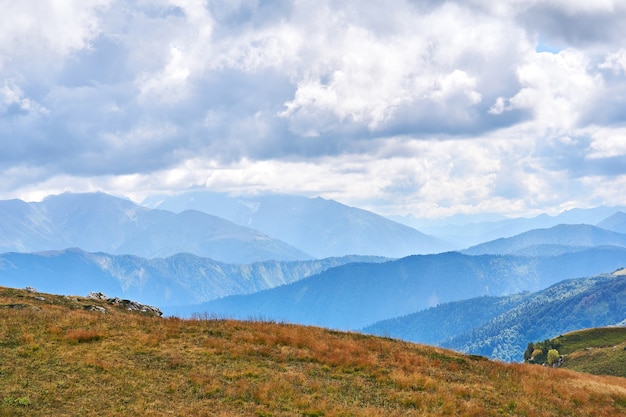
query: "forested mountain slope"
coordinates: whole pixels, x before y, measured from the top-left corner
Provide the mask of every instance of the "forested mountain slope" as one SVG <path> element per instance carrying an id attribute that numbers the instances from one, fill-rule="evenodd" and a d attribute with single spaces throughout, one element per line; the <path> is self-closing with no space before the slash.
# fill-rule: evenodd
<path id="1" fill-rule="evenodd" d="M 384 258 L 357 256 L 306 261 L 268 261 L 249 264 L 229 264 L 189 254 L 179 254 L 164 258 L 147 259 L 131 255 L 113 255 L 102 253 L 91 253 L 76 249 L 31 254 L 11 253 L 0 254 L 0 285 L 22 288 L 30 286 L 45 292 L 84 295 L 93 291 L 100 291 L 109 295 L 133 299 L 162 307 L 175 305 L 199 303 L 233 294 L 246 294 L 290 283 L 333 267 L 353 262 L 383 262 Z"/>
<path id="2" fill-rule="evenodd" d="M 375 322 L 416 312 L 442 303 L 461 300 L 485 295 L 499 296 L 526 291 L 537 291 L 564 279 L 580 276 L 587 276 L 614 270 L 626 264 L 626 248 L 602 247 L 550 257 L 497 256 L 493 255 L 471 256 L 453 252 L 434 255 L 413 256 L 381 264 L 352 264 L 331 269 L 292 284 L 245 296 L 228 297 L 200 305 L 178 310 L 177 314 L 190 314 L 194 312 L 208 312 L 221 316 L 241 318 L 262 317 L 291 322 L 343 329 L 360 329 Z"/>

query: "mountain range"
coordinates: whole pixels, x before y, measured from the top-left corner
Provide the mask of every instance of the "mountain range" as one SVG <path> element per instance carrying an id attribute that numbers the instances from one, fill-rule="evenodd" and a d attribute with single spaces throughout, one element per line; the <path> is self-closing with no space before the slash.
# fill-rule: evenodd
<path id="1" fill-rule="evenodd" d="M 128 200 L 101 193 L 75 194 L 67 193 L 48 197 L 41 202 L 29 203 L 19 200 L 0 201 L 0 252 L 36 252 L 76 247 L 86 251 L 136 255 L 147 258 L 165 257 L 185 252 L 227 263 L 247 263 L 269 260 L 300 260 L 351 255 L 365 255 L 398 258 L 418 254 L 440 253 L 451 248 L 446 242 L 370 212 L 319 198 L 273 195 L 253 197 L 231 197 L 223 193 L 194 192 L 166 198 L 147 200 L 144 204 L 160 208 L 141 207 Z M 617 211 L 602 219 L 598 226 L 569 224 L 528 231 L 513 237 L 501 238 L 463 250 L 468 254 L 516 254 L 526 255 L 569 251 L 570 246 L 625 245 L 625 213 Z M 573 219 L 591 217 L 569 215 Z"/>
<path id="2" fill-rule="evenodd" d="M 562 281 L 541 291 L 524 293 L 503 297 L 482 297 L 443 304 L 420 312 L 375 323 L 362 329 L 367 333 L 388 336 L 410 341 L 442 346 L 468 353 L 481 355 L 507 361 L 521 362 L 528 342 L 547 339 L 577 329 L 620 324 L 626 317 L 626 275 L 622 269 L 614 273 Z"/>
<path id="3" fill-rule="evenodd" d="M 296 323 L 341 329 L 356 330 L 378 321 L 412 313 L 447 302 L 462 300 L 485 295 L 499 296 L 526 291 L 537 291 L 565 279 L 578 276 L 588 276 L 617 269 L 626 264 L 626 248 L 604 246 L 553 256 L 527 257 L 508 255 L 490 255 L 472 256 L 454 252 L 431 255 L 418 255 L 378 264 L 354 263 L 330 269 L 318 274 L 290 284 L 244 296 L 230 296 L 198 305 L 165 311 L 172 313 L 187 315 L 197 312 L 206 312 L 213 315 L 243 319 L 258 317 Z"/>
<path id="4" fill-rule="evenodd" d="M 498 254 L 528 254 L 529 252 L 549 254 L 555 251 L 565 252 L 574 251 L 578 248 L 600 246 L 604 245 L 626 247 L 626 234 L 619 233 L 590 225 L 581 224 L 577 225 L 563 224 L 545 229 L 536 229 L 508 238 L 501 238 L 471 247 L 461 252 L 471 255 Z"/>
<path id="5" fill-rule="evenodd" d="M 612 215 L 597 224 L 597 226 L 605 229 L 610 230 L 621 233 L 626 233 L 626 213 L 622 212 L 623 211 L 618 211 Z"/>
<path id="6" fill-rule="evenodd" d="M 197 192 L 146 200 L 144 206 L 102 193 L 53 195 L 36 204 L 17 200 L 0 201 L 0 253 L 0 285 L 19 287 L 31 286 L 50 293 L 85 294 L 94 291 L 158 306 L 168 314 L 187 316 L 197 313 L 216 317 L 261 318 L 340 329 L 361 330 L 450 347 L 464 351 L 515 361 L 527 338 L 553 337 L 550 332 L 585 324 L 620 323 L 625 297 L 610 298 L 610 293 L 622 294 L 615 278 L 607 288 L 599 286 L 592 289 L 602 297 L 593 298 L 591 283 L 601 285 L 590 278 L 572 290 L 563 280 L 614 271 L 626 265 L 626 213 L 615 208 L 572 210 L 557 216 L 540 216 L 530 219 L 504 219 L 460 226 L 460 235 L 475 227 L 498 237 L 455 252 L 444 252 L 450 245 L 440 239 L 366 211 L 324 199 L 274 195 L 246 197 L 233 197 L 218 193 Z M 584 293 L 585 306 L 596 305 L 586 317 L 573 297 Z M 557 320 L 544 321 L 537 314 L 548 315 L 563 312 Z M 511 231 L 541 224 L 545 226 L 511 235 Z M 558 220 L 584 221 L 588 224 L 551 224 Z"/>
<path id="7" fill-rule="evenodd" d="M 534 217 L 525 217 L 509 218 L 501 215 L 491 214 L 480 214 L 472 215 L 458 214 L 447 218 L 437 219 L 418 219 L 411 216 L 396 216 L 390 217 L 394 220 L 418 229 L 425 233 L 438 237 L 452 244 L 455 249 L 461 249 L 501 238 L 511 237 L 535 229 L 547 229 L 562 224 L 587 224 L 622 233 L 626 233 L 626 227 L 623 216 L 614 227 L 611 223 L 604 223 L 608 219 L 626 211 L 626 206 L 601 206 L 599 207 L 582 209 L 578 208 L 568 210 L 556 215 L 541 214 Z"/>
<path id="8" fill-rule="evenodd" d="M 51 196 L 38 203 L 26 203 L 20 200 L 0 201 L 0 252 L 33 252 L 64 249 L 74 247 L 93 252 L 105 252 L 115 254 L 131 254 L 148 258 L 163 257 L 185 252 L 225 262 L 240 263 L 268 260 L 296 260 L 311 259 L 311 256 L 283 242 L 252 229 L 241 226 L 209 214 L 188 210 L 178 214 L 162 210 L 154 210 L 139 206 L 129 201 L 102 193 L 84 194 L 65 193 L 57 196 Z"/>
<path id="9" fill-rule="evenodd" d="M 386 258 L 352 256 L 304 261 L 267 261 L 248 264 L 229 264 L 184 253 L 164 258 L 147 259 L 132 255 L 112 255 L 104 253 L 91 253 L 76 249 L 35 253 L 10 253 L 0 254 L 0 285 L 19 288 L 29 286 L 45 292 L 84 295 L 96 291 L 161 307 L 199 303 L 234 294 L 247 294 L 293 282 L 333 267 L 357 261 L 373 263 L 382 262 Z"/>
<path id="10" fill-rule="evenodd" d="M 368 211 L 348 206 L 331 200 L 284 195 L 270 195 L 234 197 L 224 193 L 203 192 L 185 193 L 173 196 L 160 196 L 151 198 L 143 202 L 146 206 L 178 212 L 191 209 L 202 211 L 260 231 L 281 240 L 318 258 L 356 254 L 361 255 L 372 255 L 398 258 L 416 254 L 429 254 L 450 250 L 452 246 L 440 239 L 425 234 L 417 230 Z"/>
<path id="11" fill-rule="evenodd" d="M 497 215 L 459 215 L 442 219 L 419 219 L 395 216 L 388 219 L 367 211 L 344 205 L 332 200 L 284 195 L 232 196 L 225 193 L 202 191 L 190 191 L 172 196 L 156 196 L 145 200 L 143 205 L 178 212 L 191 209 L 206 212 L 255 229 L 284 241 L 317 257 L 338 256 L 348 254 L 368 254 L 399 258 L 416 254 L 430 254 L 453 250 L 459 250 L 504 238 L 509 238 L 538 229 L 549 229 L 564 225 L 594 225 L 600 228 L 620 233 L 626 233 L 626 207 L 619 206 L 569 210 L 554 216 L 543 214 L 530 218 L 508 218 Z M 588 246 L 574 242 L 569 243 L 574 246 Z M 568 231 L 556 229 L 555 235 Z M 562 247 L 568 244 L 558 242 Z"/>
<path id="12" fill-rule="evenodd" d="M 28 203 L 18 200 L 0 201 L 0 252 L 36 252 L 77 247 L 90 252 L 104 252 L 114 254 L 130 254 L 148 258 L 165 257 L 184 252 L 228 263 L 246 263 L 269 260 L 299 260 L 356 255 L 399 257 L 417 253 L 435 253 L 447 247 L 444 242 L 415 230 L 372 213 L 327 200 L 280 196 L 265 197 L 257 201 L 244 201 L 240 204 L 226 199 L 218 204 L 195 204 L 204 211 L 195 210 L 191 204 L 185 209 L 176 212 L 139 206 L 127 200 L 102 193 L 78 194 L 66 193 L 47 197 L 42 202 Z M 208 213 L 216 207 L 215 211 L 223 218 Z"/>
<path id="13" fill-rule="evenodd" d="M 522 304 L 494 318 L 488 322 L 464 334 L 456 336 L 441 346 L 453 347 L 457 350 L 483 355 L 507 361 L 519 361 L 523 359 L 523 354 L 528 342 L 547 339 L 578 329 L 614 325 L 623 321 L 626 316 L 626 275 L 620 274 L 563 281 L 547 289 L 534 294 Z"/>

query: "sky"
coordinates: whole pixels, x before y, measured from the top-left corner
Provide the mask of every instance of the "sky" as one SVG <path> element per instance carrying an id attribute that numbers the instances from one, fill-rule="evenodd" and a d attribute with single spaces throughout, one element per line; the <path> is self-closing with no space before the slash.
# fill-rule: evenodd
<path id="1" fill-rule="evenodd" d="M 102 191 L 141 202 L 147 196 L 202 189 L 240 194 L 279 193 L 328 198 L 386 215 L 411 215 L 418 218 L 439 218 L 455 214 L 498 213 L 515 217 L 558 212 L 571 208 L 625 204 L 626 169 L 626 0 L 470 0 L 458 1 L 270 0 L 22 0 L 0 0 L 0 199 L 39 200 L 52 193 Z"/>

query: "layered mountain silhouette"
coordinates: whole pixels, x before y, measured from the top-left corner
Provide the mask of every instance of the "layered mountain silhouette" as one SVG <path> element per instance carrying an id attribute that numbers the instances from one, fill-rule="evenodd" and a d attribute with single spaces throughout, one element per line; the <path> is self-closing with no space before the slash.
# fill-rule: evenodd
<path id="1" fill-rule="evenodd" d="M 20 200 L 0 201 L 0 252 L 34 252 L 77 247 L 90 252 L 105 252 L 115 254 L 130 254 L 149 258 L 170 256 L 179 253 L 189 253 L 225 262 L 244 263 L 267 260 L 298 260 L 311 259 L 311 256 L 279 240 L 270 237 L 260 232 L 202 212 L 190 210 L 178 213 L 141 207 L 129 201 L 102 193 L 84 194 L 65 194 L 51 196 L 38 203 L 26 203 Z"/>
<path id="2" fill-rule="evenodd" d="M 547 339 L 578 329 L 620 324 L 626 316 L 626 276 L 620 270 L 616 273 L 565 280 L 538 292 L 517 294 L 505 297 L 482 297 L 448 303 L 409 315 L 379 322 L 364 328 L 363 332 L 393 337 L 415 342 L 444 346 L 468 353 L 477 354 L 508 361 L 521 361 L 528 342 Z"/>
<path id="3" fill-rule="evenodd" d="M 201 193 L 150 204 L 172 210 L 139 206 L 128 200 L 101 193 L 75 194 L 65 193 L 57 196 L 50 196 L 38 203 L 27 203 L 20 200 L 0 201 L 0 252 L 33 252 L 77 247 L 87 251 L 117 254 L 131 254 L 147 258 L 168 256 L 183 252 L 231 263 L 246 263 L 268 260 L 297 260 L 358 255 L 398 257 L 421 253 L 437 253 L 449 247 L 445 242 L 367 211 L 343 205 L 331 200 L 276 195 L 249 199 L 236 199 L 215 193 Z"/>
<path id="4" fill-rule="evenodd" d="M 242 197 L 232 197 L 222 193 L 200 192 L 190 192 L 169 197 L 155 197 L 145 202 L 149 206 L 177 212 L 192 209 L 222 217 L 238 224 L 253 228 L 290 244 L 318 258 L 353 254 L 382 256 L 400 258 L 408 255 L 438 253 L 452 248 L 448 243 L 368 211 L 344 205 L 332 200 L 281 195 L 273 195 Z"/>
<path id="5" fill-rule="evenodd" d="M 359 330 L 444 346 L 506 360 L 517 360 L 526 342 L 554 336 L 553 332 L 567 331 L 582 326 L 624 323 L 624 297 L 620 274 L 555 283 L 575 277 L 592 276 L 626 266 L 626 213 L 610 209 L 574 210 L 555 217 L 541 216 L 531 219 L 507 219 L 465 227 L 483 227 L 500 238 L 457 252 L 440 252 L 449 247 L 445 242 L 377 215 L 329 200 L 286 196 L 231 197 L 224 194 L 200 192 L 146 201 L 150 208 L 102 193 L 53 195 L 36 204 L 18 200 L 0 201 L 0 286 L 33 287 L 46 292 L 83 295 L 96 291 L 157 306 L 169 314 L 188 316 L 194 313 L 243 319 L 262 318 L 341 329 Z M 551 224 L 557 220 L 585 220 L 595 224 Z M 539 224 L 546 226 L 511 236 L 512 231 Z"/>
<path id="6" fill-rule="evenodd" d="M 599 223 L 618 212 L 626 211 L 626 207 L 620 206 L 602 206 L 600 207 L 582 209 L 578 208 L 568 210 L 556 215 L 541 214 L 534 217 L 507 218 L 503 216 L 494 214 L 483 214 L 469 215 L 459 214 L 443 219 L 416 219 L 410 216 L 400 217 L 394 217 L 394 219 L 424 232 L 441 238 L 453 244 L 455 249 L 465 248 L 501 238 L 508 238 L 535 229 L 547 229 L 562 224 L 586 224 L 597 225 L 603 228 L 619 232 L 626 232 L 626 230 L 617 230 Z"/>
<path id="7" fill-rule="evenodd" d="M 434 345 L 441 345 L 456 336 L 461 335 L 483 325 L 498 316 L 509 311 L 530 298 L 533 293 L 528 291 L 506 296 L 484 296 L 446 303 L 410 314 L 380 321 L 363 328 L 362 331 L 366 333 L 395 338 L 413 342 Z"/>
<path id="8" fill-rule="evenodd" d="M 619 211 L 610 216 L 597 224 L 598 227 L 620 233 L 626 233 L 626 213 Z"/>
<path id="9" fill-rule="evenodd" d="M 577 248 L 599 246 L 613 246 L 626 247 L 626 235 L 590 225 L 582 224 L 576 225 L 562 224 L 550 228 L 533 230 L 508 238 L 502 238 L 474 246 L 461 252 L 471 255 L 498 254 L 526 254 L 532 252 L 538 255 L 544 254 L 549 255 L 558 252 L 569 252 Z"/>
<path id="10" fill-rule="evenodd" d="M 469 256 L 454 252 L 432 255 L 413 256 L 380 264 L 350 264 L 332 269 L 291 284 L 245 296 L 232 296 L 179 310 L 178 314 L 190 314 L 194 312 L 205 312 L 219 316 L 239 318 L 264 317 L 270 319 L 342 329 L 359 329 L 375 322 L 416 312 L 442 303 L 461 300 L 485 295 L 499 296 L 526 291 L 537 291 L 564 279 L 579 276 L 588 276 L 616 269 L 626 264 L 626 248 L 616 247 L 597 247 L 554 256 L 528 257 L 508 255 Z"/>
<path id="11" fill-rule="evenodd" d="M 93 291 L 101 291 L 108 295 L 131 299 L 160 307 L 199 303 L 233 294 L 247 294 L 293 282 L 333 267 L 352 262 L 383 262 L 383 258 L 357 256 L 305 261 L 268 261 L 249 264 L 229 264 L 188 254 L 179 254 L 164 258 L 147 259 L 131 255 L 113 255 L 102 253 L 90 253 L 75 248 L 61 251 L 50 251 L 42 253 L 10 253 L 0 254 L 0 285 L 19 288 L 29 286 L 45 292 L 80 295 L 85 295 Z"/>
<path id="12" fill-rule="evenodd" d="M 455 337 L 441 345 L 455 348 L 461 351 L 474 353 L 508 361 L 521 361 L 528 342 L 548 339 L 578 329 L 615 325 L 623 321 L 626 316 L 626 304 L 623 300 L 626 296 L 626 275 L 567 280 L 531 296 L 522 304 L 494 318 L 483 325 L 464 334 Z"/>

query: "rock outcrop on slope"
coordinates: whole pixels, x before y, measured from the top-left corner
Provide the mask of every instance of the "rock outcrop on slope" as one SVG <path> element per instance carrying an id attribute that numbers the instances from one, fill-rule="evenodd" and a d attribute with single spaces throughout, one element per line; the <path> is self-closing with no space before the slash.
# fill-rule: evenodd
<path id="1" fill-rule="evenodd" d="M 88 294 L 87 298 L 92 299 L 105 301 L 109 304 L 114 306 L 123 308 L 130 311 L 136 311 L 156 316 L 161 317 L 163 313 L 160 309 L 152 306 L 142 304 L 135 301 L 123 299 L 116 297 L 109 297 L 101 292 L 92 292 Z M 105 312 L 103 307 L 97 306 L 92 306 L 91 310 Z"/>

